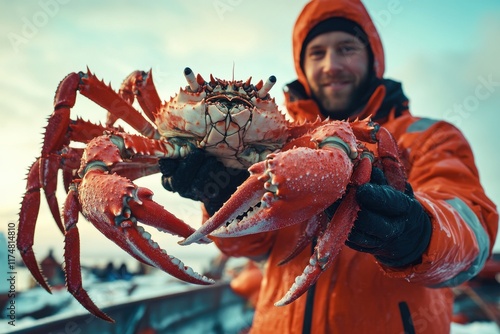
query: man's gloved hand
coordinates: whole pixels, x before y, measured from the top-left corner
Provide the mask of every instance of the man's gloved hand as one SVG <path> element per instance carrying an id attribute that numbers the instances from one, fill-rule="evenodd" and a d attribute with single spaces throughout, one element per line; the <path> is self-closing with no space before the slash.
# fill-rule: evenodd
<path id="1" fill-rule="evenodd" d="M 249 175 L 248 171 L 244 169 L 240 170 L 226 167 L 213 156 L 208 156 L 203 150 L 197 149 L 188 154 L 184 159 L 160 159 L 159 164 L 162 175 L 162 185 L 166 189 L 173 192 L 177 192 L 183 197 L 203 202 L 207 211 L 210 215 L 214 214 L 232 194 L 240 184 L 244 182 Z"/>
<path id="2" fill-rule="evenodd" d="M 409 183 L 405 192 L 401 192 L 388 185 L 382 171 L 375 167 L 372 172 L 370 183 L 364 184 L 357 189 L 356 197 L 361 209 L 346 243 L 352 249 L 373 254 L 381 264 L 393 267 L 402 267 L 420 262 L 422 254 L 427 248 L 430 241 L 432 227 L 430 219 L 420 203 L 414 198 L 413 191 Z"/>

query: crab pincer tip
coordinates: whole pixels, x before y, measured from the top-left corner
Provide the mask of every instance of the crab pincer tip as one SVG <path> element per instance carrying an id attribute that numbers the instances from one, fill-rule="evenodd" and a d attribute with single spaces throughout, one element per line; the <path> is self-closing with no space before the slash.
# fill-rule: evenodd
<path id="1" fill-rule="evenodd" d="M 189 245 L 198 241 L 200 239 L 205 237 L 200 233 L 195 232 L 183 240 L 179 241 L 178 242 L 179 245 L 184 246 Z"/>

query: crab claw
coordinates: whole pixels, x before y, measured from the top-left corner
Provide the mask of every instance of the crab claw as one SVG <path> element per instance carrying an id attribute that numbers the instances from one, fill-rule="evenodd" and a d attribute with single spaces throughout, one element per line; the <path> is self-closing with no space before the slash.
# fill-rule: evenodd
<path id="1" fill-rule="evenodd" d="M 115 322 L 96 306 L 82 285 L 82 278 L 80 268 L 80 240 L 77 224 L 80 211 L 103 234 L 139 261 L 160 269 L 179 279 L 196 284 L 210 284 L 214 281 L 193 271 L 179 260 L 160 248 L 157 243 L 151 240 L 151 235 L 138 225 L 136 221 L 140 221 L 169 233 L 186 237 L 195 230 L 165 210 L 151 199 L 153 194 L 149 189 L 136 187 L 131 181 L 116 174 L 111 175 L 101 169 L 94 169 L 87 172 L 79 185 L 74 183 L 70 187 L 64 208 L 65 238 L 65 250 L 64 254 L 66 279 L 68 290 L 88 311 L 100 318 L 110 322 Z M 102 201 L 101 198 L 108 198 L 108 201 Z M 210 240 L 201 238 L 204 243 Z"/>
<path id="2" fill-rule="evenodd" d="M 212 232 L 223 225 L 227 221 L 231 221 L 246 213 L 248 209 L 253 207 L 259 203 L 264 191 L 262 187 L 262 183 L 258 180 L 258 175 L 252 174 L 236 191 L 228 202 L 227 202 L 221 207 L 217 213 L 208 220 L 197 230 L 187 238 L 179 242 L 180 245 L 188 245 L 204 238 Z M 255 170 L 260 167 L 263 171 L 264 162 L 260 162 L 253 166 Z"/>
<path id="3" fill-rule="evenodd" d="M 213 280 L 195 272 L 190 268 L 185 266 L 180 260 L 170 255 L 151 239 L 151 235 L 136 223 L 137 221 L 155 227 L 159 230 L 186 237 L 193 233 L 194 229 L 165 210 L 151 199 L 153 193 L 149 189 L 136 187 L 130 180 L 115 174 L 110 175 L 102 170 L 95 169 L 86 173 L 79 187 L 78 191 L 83 215 L 102 233 L 132 256 L 140 261 L 160 269 L 181 280 L 196 284 L 212 284 Z M 201 238 L 202 243 L 210 240 Z M 100 199 L 107 198 L 106 202 Z"/>
<path id="4" fill-rule="evenodd" d="M 252 174 L 237 190 L 218 212 L 213 216 L 193 235 L 181 243 L 188 244 L 207 234 L 217 237 L 233 237 L 275 230 L 299 223 L 319 213 L 342 196 L 350 179 L 353 168 L 353 164 L 345 151 L 337 147 L 325 147 L 325 149 L 314 149 L 302 147 L 287 151 L 269 155 L 265 161 L 254 165 L 249 170 Z M 318 161 L 309 166 L 308 161 Z"/>
<path id="5" fill-rule="evenodd" d="M 306 148 L 297 148 L 293 150 L 270 155 L 266 161 L 266 169 L 257 179 L 264 184 L 265 192 L 261 198 L 260 205 L 249 208 L 243 218 L 230 221 L 228 225 L 215 230 L 211 235 L 218 237 L 231 237 L 270 231 L 287 227 L 304 221 L 321 212 L 338 199 L 342 197 L 349 182 L 353 166 L 352 162 L 343 150 L 337 148 L 321 150 Z M 308 165 L 308 161 L 317 161 L 317 163 Z M 217 215 L 212 219 L 218 219 Z"/>

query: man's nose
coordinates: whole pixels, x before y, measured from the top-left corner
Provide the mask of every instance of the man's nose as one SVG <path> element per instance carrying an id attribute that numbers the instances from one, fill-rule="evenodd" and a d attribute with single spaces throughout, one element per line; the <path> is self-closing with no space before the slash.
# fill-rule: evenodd
<path id="1" fill-rule="evenodd" d="M 345 58 L 340 55 L 339 55 L 334 52 L 328 52 L 326 58 L 325 56 L 325 60 L 323 68 L 324 72 L 328 73 L 331 72 L 335 72 L 343 69 L 345 60 Z"/>

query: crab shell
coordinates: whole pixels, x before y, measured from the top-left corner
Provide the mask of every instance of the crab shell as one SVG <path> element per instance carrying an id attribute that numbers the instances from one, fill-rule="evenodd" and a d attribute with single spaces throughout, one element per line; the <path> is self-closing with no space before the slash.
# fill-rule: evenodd
<path id="1" fill-rule="evenodd" d="M 241 81 L 228 81 L 212 78 L 209 84 L 198 76 L 198 81 L 203 80 L 195 92 L 190 86 L 180 89 L 179 93 L 163 105 L 156 115 L 156 124 L 160 135 L 168 140 L 174 138 L 188 142 L 214 155 L 228 167 L 241 169 L 263 160 L 270 153 L 282 147 L 288 138 L 288 122 L 283 114 L 279 110 L 274 99 L 267 94 L 263 97 L 259 97 L 259 85 L 262 89 L 262 81 L 256 86 L 249 84 L 250 79 L 245 82 Z"/>

